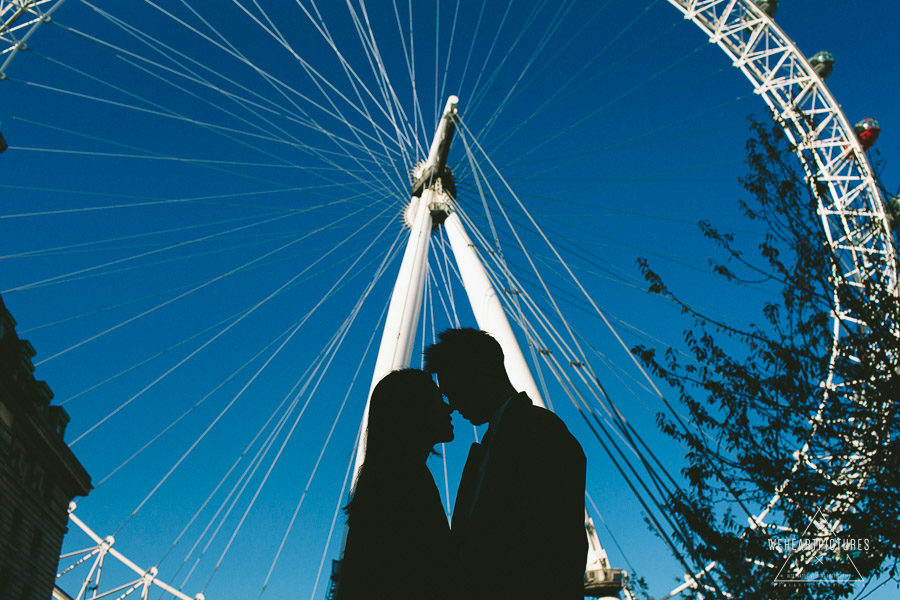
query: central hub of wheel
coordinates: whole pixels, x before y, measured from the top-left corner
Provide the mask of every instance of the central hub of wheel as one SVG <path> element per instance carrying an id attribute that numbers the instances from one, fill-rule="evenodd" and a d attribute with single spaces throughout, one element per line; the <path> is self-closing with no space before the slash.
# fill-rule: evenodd
<path id="1" fill-rule="evenodd" d="M 453 207 L 452 205 L 456 195 L 456 189 L 451 169 L 446 164 L 427 167 L 425 162 L 419 162 L 410 171 L 412 201 L 407 208 L 405 218 L 407 225 L 411 226 L 415 207 L 424 199 L 428 204 L 428 208 L 431 213 L 433 224 L 438 225 L 442 224 Z"/>
<path id="2" fill-rule="evenodd" d="M 447 159 L 458 116 L 456 107 L 459 99 L 452 94 L 448 99 L 430 147 L 427 159 L 413 166 L 410 175 L 412 185 L 411 190 L 411 200 L 404 215 L 406 224 L 413 229 L 415 225 L 414 221 L 422 202 L 426 203 L 425 207 L 430 211 L 433 226 L 442 224 L 451 210 L 456 193 L 455 185 L 451 171 L 447 165 Z"/>

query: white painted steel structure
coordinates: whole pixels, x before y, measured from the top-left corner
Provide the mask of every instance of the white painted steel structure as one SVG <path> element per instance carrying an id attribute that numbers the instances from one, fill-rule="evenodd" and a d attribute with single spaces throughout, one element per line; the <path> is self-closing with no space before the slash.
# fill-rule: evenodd
<path id="1" fill-rule="evenodd" d="M 545 407 L 544 401 L 516 338 L 497 293 L 488 276 L 472 241 L 466 232 L 459 216 L 456 212 L 451 212 L 443 224 L 449 241 L 470 303 L 479 328 L 490 333 L 500 344 L 504 351 L 505 363 L 511 383 L 517 390 L 526 392 L 536 405 Z"/>
<path id="2" fill-rule="evenodd" d="M 113 547 L 115 539 L 112 535 L 102 538 L 75 515 L 77 506 L 74 502 L 69 505 L 69 520 L 93 540 L 97 545 L 80 551 L 61 556 L 59 562 L 69 559 L 76 559 L 72 564 L 62 569 L 58 575 L 57 579 L 71 570 L 93 559 L 93 563 L 74 600 L 93 600 L 113 595 L 120 600 L 138 591 L 142 600 L 148 600 L 153 586 L 159 588 L 181 600 L 205 600 L 205 596 L 201 593 L 196 594 L 193 598 L 184 594 L 176 588 L 158 579 L 158 569 L 154 566 L 144 570 Z M 99 594 L 99 587 L 105 559 L 110 556 L 136 574 L 138 578 Z"/>
<path id="3" fill-rule="evenodd" d="M 837 103 L 803 55 L 778 26 L 749 0 L 668 0 L 705 33 L 747 77 L 781 123 L 810 181 L 818 182 L 819 211 L 828 243 L 842 269 L 835 273 L 835 285 L 860 288 L 866 280 L 886 289 L 897 289 L 896 254 L 881 197 L 865 154 Z M 373 378 L 373 386 L 387 371 L 409 365 L 412 335 L 418 314 L 426 270 L 425 260 L 432 224 L 427 191 L 411 205 L 411 240 L 403 260 Z M 542 404 L 542 400 L 495 292 L 457 216 L 451 212 L 445 225 L 466 283 L 467 290 L 480 327 L 493 333 L 503 345 L 514 384 Z M 26 42 L 65 0 L 0 0 L 0 79 L 17 53 L 27 48 Z M 73 506 L 69 519 L 97 543 L 79 560 L 79 564 L 94 557 L 96 564 L 79 595 L 84 599 L 89 583 L 99 577 L 104 556 L 113 556 L 140 577 L 119 590 L 142 590 L 143 598 L 153 584 L 184 600 L 191 598 L 158 580 L 155 568 L 143 570 L 113 548 L 111 539 L 102 539 L 75 516 Z M 835 294 L 834 359 L 842 352 L 840 337 L 842 328 L 863 326 L 858 317 L 837 302 Z M 686 575 L 686 583 L 671 593 L 675 595 L 688 588 L 703 588 L 697 576 Z M 797 468 L 812 463 L 809 443 L 798 452 Z M 831 375 L 824 384 L 832 391 L 846 384 Z M 758 525 L 779 500 L 777 495 L 753 525 Z M 436 157 L 436 139 L 429 157 L 431 165 Z M 445 109 L 444 116 L 455 111 L 455 101 Z M 358 452 L 357 468 L 364 453 Z"/>
<path id="4" fill-rule="evenodd" d="M 43 23 L 50 22 L 52 14 L 62 5 L 65 0 L 0 0 L 0 56 L 3 60 L 0 64 L 0 80 L 7 78 L 5 72 L 8 66 L 18 52 L 27 49 L 27 41 Z"/>

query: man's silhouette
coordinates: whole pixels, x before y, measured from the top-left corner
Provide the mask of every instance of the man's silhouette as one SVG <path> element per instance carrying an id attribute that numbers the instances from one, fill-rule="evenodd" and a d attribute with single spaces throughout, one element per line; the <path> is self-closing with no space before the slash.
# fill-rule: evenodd
<path id="1" fill-rule="evenodd" d="M 481 444 L 473 444 L 460 482 L 452 518 L 451 537 L 455 555 L 459 597 L 469 599 L 582 599 L 587 546 L 584 524 L 585 456 L 578 442 L 554 413 L 533 405 L 527 394 L 518 392 L 509 381 L 500 344 L 486 332 L 470 329 L 450 329 L 439 334 L 439 342 L 425 350 L 425 369 L 437 374 L 439 386 L 453 409 L 475 425 L 490 424 Z"/>

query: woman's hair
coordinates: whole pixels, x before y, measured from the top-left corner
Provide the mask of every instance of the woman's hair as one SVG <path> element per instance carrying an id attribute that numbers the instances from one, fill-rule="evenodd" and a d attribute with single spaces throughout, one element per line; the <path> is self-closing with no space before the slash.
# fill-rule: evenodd
<path id="1" fill-rule="evenodd" d="M 366 459 L 396 458 L 411 450 L 410 445 L 412 435 L 421 429 L 424 416 L 427 410 L 425 396 L 435 385 L 431 375 L 416 369 L 394 370 L 378 382 L 373 391 L 370 402 L 367 430 Z"/>
<path id="2" fill-rule="evenodd" d="M 360 468 L 350 501 L 344 509 L 350 519 L 355 508 L 362 504 L 371 505 L 370 491 L 385 483 L 379 480 L 392 475 L 405 465 L 420 459 L 424 444 L 430 441 L 418 439 L 427 411 L 426 394 L 435 387 L 431 374 L 415 369 L 394 370 L 378 382 L 373 391 L 370 401 L 364 463 Z"/>

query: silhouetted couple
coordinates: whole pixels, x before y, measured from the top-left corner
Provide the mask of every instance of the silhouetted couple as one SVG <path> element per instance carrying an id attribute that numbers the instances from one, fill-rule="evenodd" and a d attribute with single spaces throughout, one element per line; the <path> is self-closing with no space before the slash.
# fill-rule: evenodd
<path id="1" fill-rule="evenodd" d="M 525 393 L 517 392 L 507 377 L 501 346 L 487 333 L 471 329 L 451 329 L 439 334 L 439 342 L 425 350 L 426 370 L 437 375 L 439 389 L 429 373 L 411 369 L 392 372 L 378 383 L 371 397 L 366 454 L 347 512 L 349 526 L 337 600 L 492 599 L 582 599 L 587 547 L 584 520 L 585 457 L 579 444 L 556 415 L 534 405 Z M 435 444 L 453 440 L 450 412 L 457 411 L 474 425 L 490 424 L 481 442 L 472 444 L 456 496 L 451 529 L 447 522 L 437 487 L 425 463 Z"/>

